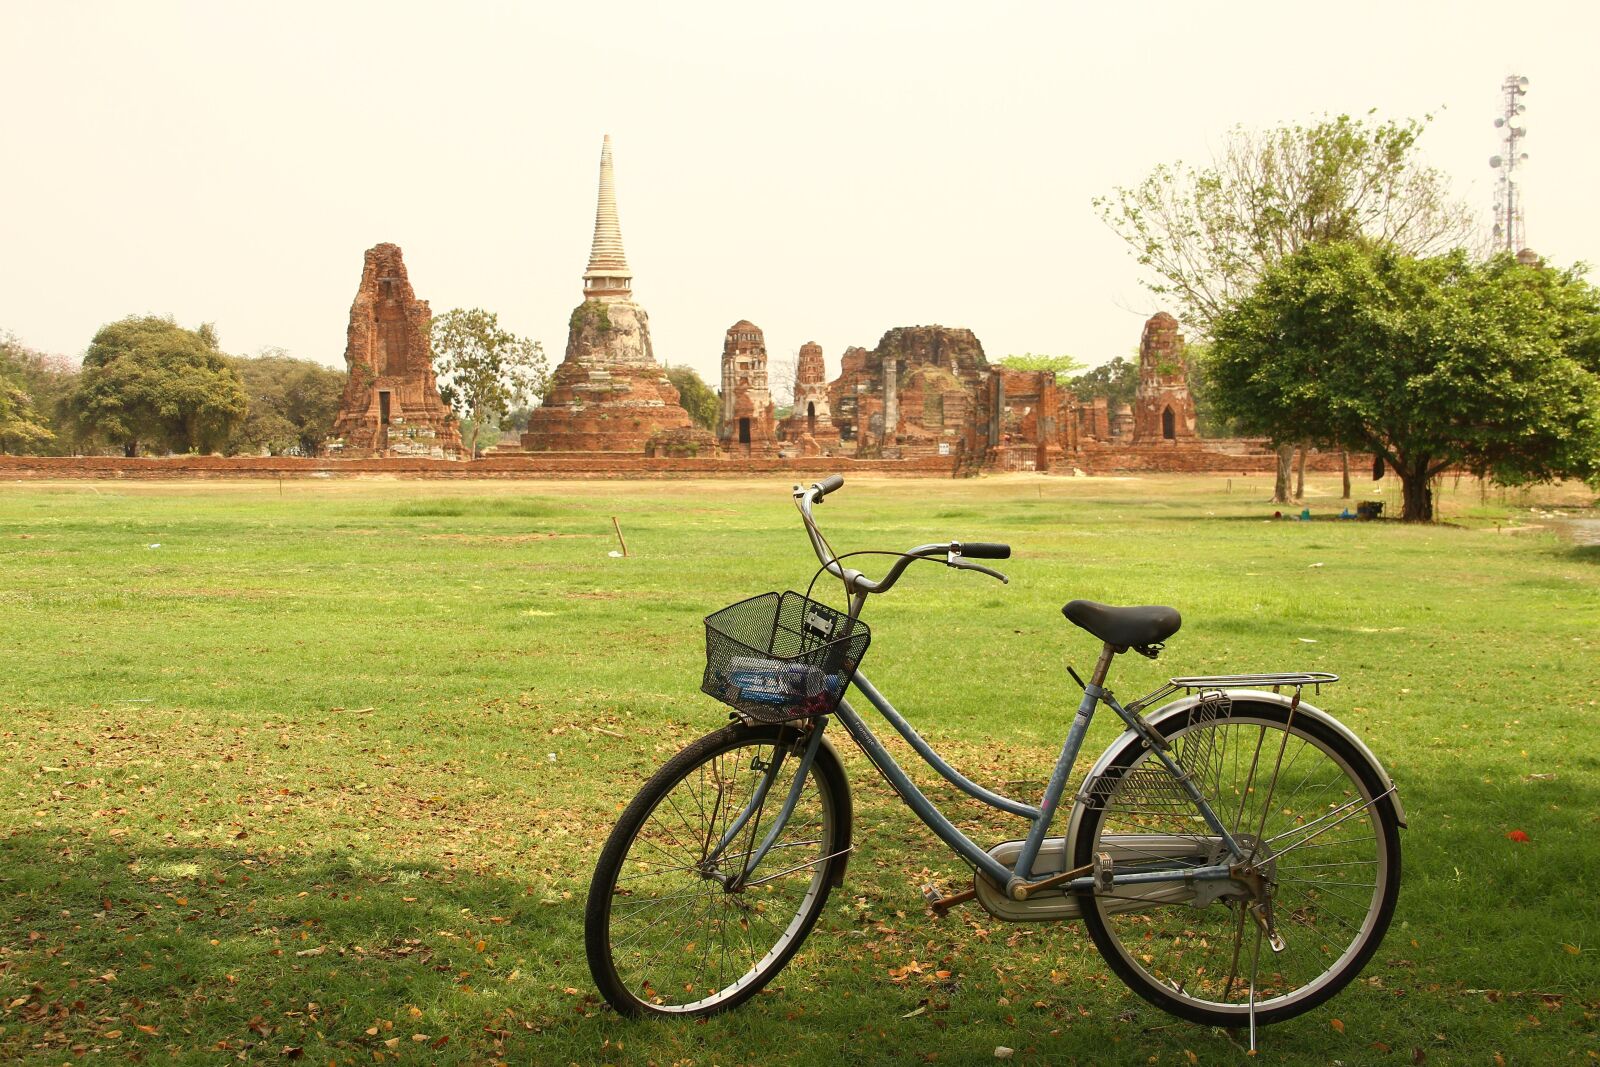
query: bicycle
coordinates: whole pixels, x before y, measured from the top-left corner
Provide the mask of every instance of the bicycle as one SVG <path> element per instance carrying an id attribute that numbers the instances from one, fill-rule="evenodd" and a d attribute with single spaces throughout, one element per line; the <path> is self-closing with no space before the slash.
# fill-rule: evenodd
<path id="1" fill-rule="evenodd" d="M 1003 574 L 973 561 L 1009 559 L 1007 544 L 941 542 L 896 553 L 884 577 L 874 582 L 833 552 L 816 524 L 812 509 L 844 484 L 837 474 L 793 495 L 823 573 L 843 581 L 849 606 L 841 612 L 794 592 L 756 597 L 708 616 L 705 690 L 734 707 L 731 724 L 686 746 L 650 779 L 623 813 L 598 859 L 586 906 L 586 949 L 592 975 L 604 998 L 622 1015 L 706 1015 L 744 1003 L 782 970 L 806 939 L 853 852 L 851 797 L 843 766 L 824 730 L 835 718 L 898 795 L 975 873 L 972 887 L 947 898 L 931 887 L 924 893 L 936 916 L 973 899 L 997 919 L 1015 922 L 1081 920 L 1110 969 L 1145 1000 L 1186 1021 L 1250 1029 L 1295 1017 L 1325 1002 L 1355 977 L 1377 949 L 1393 915 L 1401 878 L 1398 830 L 1407 824 L 1396 786 L 1376 757 L 1349 729 L 1301 697 L 1339 679 L 1321 672 L 1174 677 L 1150 694 L 1122 705 L 1105 685 L 1114 656 L 1132 650 L 1154 659 L 1182 624 L 1172 607 L 1116 607 L 1075 599 L 1062 612 L 1103 644 L 1088 682 L 1067 668 L 1084 693 L 1038 805 L 1011 799 L 970 780 L 942 758 L 858 669 L 871 635 L 860 614 L 869 596 L 886 593 L 914 561 L 933 560 L 1007 581 Z M 967 795 L 1031 824 L 1026 835 L 983 850 L 953 825 L 912 782 L 843 694 L 851 684 L 938 775 Z M 1049 836 L 1089 724 L 1102 703 L 1126 725 L 1073 792 L 1064 835 Z"/>

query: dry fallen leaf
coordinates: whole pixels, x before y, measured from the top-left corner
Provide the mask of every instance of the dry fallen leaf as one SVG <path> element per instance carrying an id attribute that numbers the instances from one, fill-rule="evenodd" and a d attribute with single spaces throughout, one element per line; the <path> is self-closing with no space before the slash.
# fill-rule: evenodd
<path id="1" fill-rule="evenodd" d="M 1336 1018 L 1330 1019 L 1330 1026 L 1336 1031 L 1342 1034 L 1345 1032 L 1345 1026 L 1341 1019 Z"/>

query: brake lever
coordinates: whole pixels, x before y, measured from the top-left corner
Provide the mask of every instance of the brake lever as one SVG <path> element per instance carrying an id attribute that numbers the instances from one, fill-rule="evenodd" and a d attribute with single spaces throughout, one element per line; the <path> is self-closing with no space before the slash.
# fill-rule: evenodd
<path id="1" fill-rule="evenodd" d="M 976 571 L 997 579 L 1004 584 L 1010 584 L 1007 576 L 988 567 L 974 563 L 968 562 L 958 556 L 946 560 L 948 566 L 959 569 L 964 569 Z"/>

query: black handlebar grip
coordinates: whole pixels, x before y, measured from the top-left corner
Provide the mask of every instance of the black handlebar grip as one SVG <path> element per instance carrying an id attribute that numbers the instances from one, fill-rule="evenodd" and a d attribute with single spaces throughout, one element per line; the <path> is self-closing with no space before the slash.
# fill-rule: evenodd
<path id="1" fill-rule="evenodd" d="M 963 557 L 979 559 L 1010 559 L 1011 549 L 1009 545 L 1001 543 L 961 543 L 960 552 Z"/>
<path id="2" fill-rule="evenodd" d="M 828 477 L 821 482 L 818 486 L 819 491 L 818 500 L 837 490 L 843 486 L 844 480 L 841 475 L 836 474 Z"/>

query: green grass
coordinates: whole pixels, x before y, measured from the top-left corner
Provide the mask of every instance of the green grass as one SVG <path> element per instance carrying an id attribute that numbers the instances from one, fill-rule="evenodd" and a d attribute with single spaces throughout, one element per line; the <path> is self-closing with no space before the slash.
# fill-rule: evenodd
<path id="1" fill-rule="evenodd" d="M 782 483 L 429 483 L 364 481 L 241 485 L 89 483 L 0 487 L 0 1054 L 0 1062 L 233 1060 L 716 1064 L 798 1062 L 989 1062 L 1002 1044 L 1022 1063 L 1223 1063 L 1242 1059 L 1238 1037 L 1167 1019 L 1116 983 L 1076 927 L 1005 926 L 970 905 L 937 922 L 921 906 L 921 883 L 960 888 L 965 871 L 852 753 L 858 852 L 805 950 L 765 994 L 737 1012 L 700 1023 L 624 1023 L 597 1002 L 583 959 L 581 911 L 589 873 L 610 823 L 655 765 L 725 717 L 698 689 L 704 613 L 758 591 L 806 586 L 813 566 Z M 1123 656 L 1111 681 L 1126 698 L 1175 673 L 1318 668 L 1345 676 L 1317 700 L 1365 738 L 1399 781 L 1410 817 L 1400 909 L 1386 944 L 1360 981 L 1327 1007 L 1262 1034 L 1268 1061 L 1290 1063 L 1576 1063 L 1600 1057 L 1600 907 L 1591 891 L 1600 863 L 1600 553 L 1521 526 L 1546 521 L 1525 505 L 1587 504 L 1584 492 L 1483 500 L 1467 486 L 1446 501 L 1449 526 L 1270 521 L 1261 478 L 1080 479 L 1018 477 L 962 482 L 855 480 L 818 515 L 838 548 L 894 548 L 946 537 L 1011 541 L 1010 586 L 927 567 L 871 608 L 870 675 L 959 767 L 986 782 L 1042 783 L 1076 702 L 1062 665 L 1091 666 L 1094 643 L 1058 615 L 1066 598 L 1178 605 L 1187 621 L 1159 664 Z M 916 774 L 985 843 L 1021 832 Z M 1313 512 L 1338 512 L 1326 480 L 1313 479 Z M 1103 719 L 1090 732 L 1088 759 L 1115 736 Z M 613 559 L 615 515 L 633 555 Z M 913 959 L 925 974 L 890 978 Z"/>

